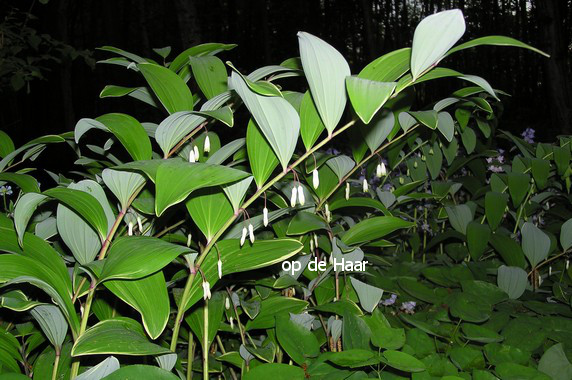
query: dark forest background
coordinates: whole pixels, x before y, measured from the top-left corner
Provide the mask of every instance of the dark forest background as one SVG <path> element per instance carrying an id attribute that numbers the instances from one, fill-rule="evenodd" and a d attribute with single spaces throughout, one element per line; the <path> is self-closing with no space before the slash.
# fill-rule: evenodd
<path id="1" fill-rule="evenodd" d="M 385 53 L 411 44 L 414 28 L 421 18 L 441 10 L 459 8 L 466 15 L 467 29 L 463 41 L 484 35 L 499 34 L 514 37 L 548 52 L 552 57 L 547 59 L 523 49 L 483 47 L 463 52 L 444 62 L 443 66 L 485 77 L 493 86 L 512 95 L 503 99 L 505 108 L 500 127 L 518 133 L 529 127 L 534 128 L 540 140 L 551 140 L 560 133 L 571 133 L 572 123 L 571 87 L 572 45 L 572 0 L 211 0 L 207 1 L 193 0 L 1 0 L 0 8 L 0 127 L 20 143 L 43 134 L 72 130 L 79 117 L 94 117 L 107 112 L 129 112 L 142 121 L 158 121 L 160 116 L 135 100 L 99 99 L 98 94 L 106 84 L 133 85 L 141 80 L 135 72 L 116 66 L 93 63 L 98 60 L 108 58 L 109 54 L 95 49 L 100 46 L 109 45 L 159 60 L 151 48 L 172 47 L 171 58 L 191 45 L 207 42 L 237 43 L 238 47 L 221 55 L 224 60 L 230 60 L 246 73 L 266 64 L 277 64 L 287 58 L 298 55 L 297 31 L 304 30 L 321 37 L 341 51 L 350 63 L 353 72 L 357 72 L 367 63 Z M 423 104 L 460 87 L 461 81 L 452 79 L 441 84 L 427 84 L 419 89 Z"/>

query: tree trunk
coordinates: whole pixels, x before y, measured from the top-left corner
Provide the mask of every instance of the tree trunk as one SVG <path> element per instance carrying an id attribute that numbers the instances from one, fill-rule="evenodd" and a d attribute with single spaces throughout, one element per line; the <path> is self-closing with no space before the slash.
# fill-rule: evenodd
<path id="1" fill-rule="evenodd" d="M 564 134 L 570 134 L 572 131 L 571 125 L 572 121 L 572 106 L 570 97 L 572 93 L 570 86 L 570 80 L 568 76 L 567 63 L 567 47 L 564 38 L 563 21 L 561 17 L 565 10 L 559 8 L 560 0 L 541 0 L 537 2 L 537 7 L 539 14 L 539 21 L 544 34 L 546 44 L 545 51 L 552 56 L 545 60 L 545 87 L 547 90 L 553 125 Z"/>

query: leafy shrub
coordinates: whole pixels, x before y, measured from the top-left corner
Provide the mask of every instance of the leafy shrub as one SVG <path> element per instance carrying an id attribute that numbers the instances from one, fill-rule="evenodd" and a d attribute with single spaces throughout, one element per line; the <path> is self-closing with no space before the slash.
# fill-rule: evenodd
<path id="1" fill-rule="evenodd" d="M 197 375 L 255 379 L 350 378 L 570 378 L 570 275 L 566 258 L 572 244 L 570 197 L 570 137 L 561 137 L 556 145 L 533 143 L 530 130 L 522 138 L 497 130 L 501 91 L 495 91 L 484 79 L 436 66 L 453 52 L 481 45 L 508 45 L 538 50 L 508 37 L 485 37 L 453 47 L 465 30 L 461 12 L 447 11 L 426 18 L 416 29 L 412 47 L 382 55 L 353 77 L 344 58 L 331 46 L 308 33 L 298 33 L 301 56 L 243 75 L 229 62 L 230 73 L 217 55 L 236 46 L 214 43 L 192 47 L 169 62 L 170 49 L 157 49 L 165 65 L 109 46 L 102 49 L 117 55 L 102 62 L 123 66 L 141 74 L 146 83 L 141 87 L 106 86 L 100 97 L 130 96 L 169 114 L 158 123 L 141 123 L 130 115 L 115 113 L 79 121 L 73 133 L 41 137 L 15 150 L 8 136 L 1 133 L 0 176 L 5 212 L 0 218 L 0 270 L 2 317 L 0 354 L 1 374 L 20 373 L 37 378 L 190 378 Z M 66 142 L 75 149 L 79 171 L 50 174 L 58 186 L 41 191 L 31 169 L 18 168 L 22 163 L 37 159 L 48 145 Z M 443 77 L 456 77 L 473 84 L 427 107 L 415 107 L 415 85 Z M 303 76 L 310 87 L 305 93 L 290 91 L 278 84 Z M 327 145 L 342 138 L 343 153 Z M 234 127 L 235 115 L 252 119 Z M 240 137 L 229 142 L 223 137 L 235 134 Z"/>

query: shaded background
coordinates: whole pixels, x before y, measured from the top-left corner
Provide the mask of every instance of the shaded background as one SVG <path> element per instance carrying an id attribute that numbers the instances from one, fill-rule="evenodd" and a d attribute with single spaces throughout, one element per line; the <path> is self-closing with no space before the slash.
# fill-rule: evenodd
<path id="1" fill-rule="evenodd" d="M 509 35 L 548 52 L 553 58 L 547 59 L 526 50 L 512 48 L 482 47 L 459 53 L 443 62 L 443 66 L 484 77 L 495 87 L 513 95 L 504 99 L 505 110 L 500 127 L 520 134 L 527 126 L 536 129 L 539 139 L 549 141 L 559 134 L 571 132 L 572 122 L 571 90 L 572 30 L 572 0 L 226 0 L 80 0 L 2 0 L 0 10 L 0 128 L 10 134 L 18 145 L 36 136 L 72 130 L 79 117 L 95 117 L 108 112 L 131 113 L 141 121 L 160 121 L 162 116 L 136 100 L 98 99 L 99 92 L 107 84 L 127 86 L 141 84 L 141 76 L 117 66 L 94 64 L 96 60 L 111 57 L 108 53 L 96 50 L 98 46 L 109 45 L 159 60 L 152 48 L 172 46 L 171 59 L 186 48 L 199 43 L 212 42 L 237 43 L 239 47 L 220 55 L 223 60 L 230 60 L 245 72 L 298 55 L 297 31 L 304 30 L 321 37 L 341 51 L 355 73 L 372 60 L 389 51 L 410 45 L 415 25 L 425 16 L 441 10 L 459 8 L 465 13 L 467 31 L 462 41 L 491 34 Z M 444 96 L 463 85 L 458 79 L 447 79 L 420 86 L 421 105 Z"/>

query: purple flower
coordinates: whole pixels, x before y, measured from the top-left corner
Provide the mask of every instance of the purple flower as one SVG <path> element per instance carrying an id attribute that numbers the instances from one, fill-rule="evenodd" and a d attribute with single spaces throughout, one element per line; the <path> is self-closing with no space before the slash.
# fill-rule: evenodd
<path id="1" fill-rule="evenodd" d="M 524 132 L 521 135 L 525 141 L 531 144 L 534 143 L 535 134 L 535 130 L 532 128 L 526 128 Z"/>
<path id="2" fill-rule="evenodd" d="M 400 308 L 408 314 L 413 314 L 416 306 L 416 302 L 414 301 L 408 301 L 402 303 Z"/>
<path id="3" fill-rule="evenodd" d="M 387 183 L 385 184 L 384 184 L 382 188 L 384 190 L 382 191 L 386 191 L 390 192 L 393 191 L 394 188 L 392 184 L 388 183 Z"/>
<path id="4" fill-rule="evenodd" d="M 334 148 L 330 148 L 326 150 L 326 152 L 327 154 L 338 155 L 340 154 L 340 151 Z"/>
<path id="5" fill-rule="evenodd" d="M 8 195 L 8 196 L 13 194 L 13 192 L 11 186 L 1 186 L 0 189 L 0 195 L 4 196 Z"/>
<path id="6" fill-rule="evenodd" d="M 488 168 L 488 170 L 494 173 L 499 173 L 503 172 L 503 168 L 500 166 L 490 165 Z"/>
<path id="7" fill-rule="evenodd" d="M 389 306 L 394 304 L 396 302 L 397 296 L 396 294 L 392 294 L 389 298 L 381 301 L 381 304 L 385 306 Z"/>

